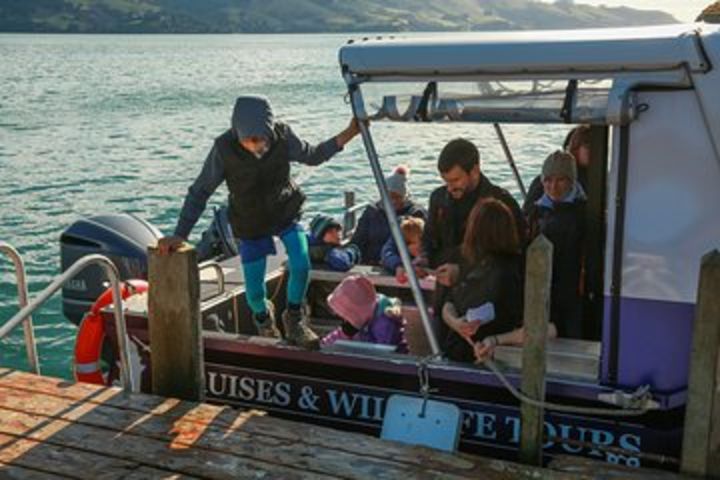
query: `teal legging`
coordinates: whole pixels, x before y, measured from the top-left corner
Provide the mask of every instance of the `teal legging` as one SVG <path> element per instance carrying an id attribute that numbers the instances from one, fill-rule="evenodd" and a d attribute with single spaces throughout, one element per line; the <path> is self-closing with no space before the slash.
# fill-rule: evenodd
<path id="1" fill-rule="evenodd" d="M 289 272 L 289 279 L 287 289 L 287 300 L 289 304 L 301 305 L 305 298 L 309 282 L 310 262 L 307 237 L 303 230 L 293 228 L 286 232 L 280 237 L 285 247 L 288 256 Z M 254 314 L 261 314 L 267 311 L 265 302 L 267 294 L 265 283 L 266 265 L 267 257 L 265 256 L 251 262 L 242 262 L 245 280 L 247 303 Z"/>

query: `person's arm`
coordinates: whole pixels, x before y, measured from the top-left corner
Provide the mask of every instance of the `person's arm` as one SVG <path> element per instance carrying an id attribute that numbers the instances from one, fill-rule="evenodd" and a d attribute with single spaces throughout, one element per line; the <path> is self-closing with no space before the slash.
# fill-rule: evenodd
<path id="1" fill-rule="evenodd" d="M 224 171 L 223 162 L 215 145 L 208 155 L 201 171 L 199 175 L 189 188 L 184 203 L 180 212 L 178 222 L 173 235 L 187 239 L 194 226 L 205 209 L 207 201 L 224 179 Z"/>
<path id="2" fill-rule="evenodd" d="M 216 147 L 214 145 L 204 162 L 201 172 L 189 188 L 183 203 L 173 235 L 161 238 L 157 244 L 161 254 L 165 254 L 178 248 L 183 242 L 187 240 L 192 229 L 205 209 L 207 201 L 224 179 L 224 171 L 223 162 Z"/>
<path id="3" fill-rule="evenodd" d="M 344 248 L 342 247 L 331 248 L 327 253 L 325 261 L 331 270 L 338 271 L 348 271 L 359 261 L 359 250 L 353 245 Z"/>
<path id="4" fill-rule="evenodd" d="M 383 246 L 381 252 L 381 264 L 390 274 L 395 275 L 398 267 L 402 267 L 402 261 L 397 247 L 391 235 L 387 240 Z"/>
<path id="5" fill-rule="evenodd" d="M 337 135 L 315 146 L 311 145 L 294 134 L 291 128 L 287 125 L 288 159 L 292 162 L 296 162 L 312 166 L 320 165 L 342 150 L 344 146 L 359 132 L 356 121 L 353 119 L 348 127 Z"/>
<path id="6" fill-rule="evenodd" d="M 514 266 L 506 265 L 497 276 L 491 276 L 493 283 L 486 298 L 486 304 L 491 304 L 493 308 L 491 322 L 475 322 L 479 327 L 473 336 L 473 341 L 481 341 L 486 337 L 512 331 L 522 325 L 523 313 L 523 280 L 519 270 L 519 259 Z M 480 313 L 480 309 L 473 313 Z M 467 313 L 474 309 L 470 308 Z"/>

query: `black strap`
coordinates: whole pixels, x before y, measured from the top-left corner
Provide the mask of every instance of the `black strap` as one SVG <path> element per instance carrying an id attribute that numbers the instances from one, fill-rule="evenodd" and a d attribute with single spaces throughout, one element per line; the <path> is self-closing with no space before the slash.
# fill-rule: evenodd
<path id="1" fill-rule="evenodd" d="M 428 114 L 428 107 L 430 98 L 437 98 L 437 82 L 433 81 L 428 83 L 425 89 L 417 110 L 413 120 L 426 122 L 430 121 Z"/>
<path id="2" fill-rule="evenodd" d="M 571 123 L 571 118 L 573 101 L 575 97 L 577 91 L 578 81 L 574 79 L 569 81 L 567 86 L 562 108 L 560 114 L 561 118 L 567 123 Z"/>

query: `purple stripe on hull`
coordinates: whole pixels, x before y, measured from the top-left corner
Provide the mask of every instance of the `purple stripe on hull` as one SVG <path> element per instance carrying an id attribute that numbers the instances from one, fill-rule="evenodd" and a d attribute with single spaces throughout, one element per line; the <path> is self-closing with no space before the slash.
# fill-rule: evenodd
<path id="1" fill-rule="evenodd" d="M 624 388 L 635 388 L 648 383 L 654 391 L 665 392 L 673 392 L 687 388 L 689 361 L 691 347 L 694 312 L 694 304 L 654 300 L 623 298 L 620 305 L 619 357 L 618 361 L 617 386 Z M 611 321 L 610 316 L 611 297 L 605 296 L 602 355 L 601 378 L 602 383 L 609 383 Z"/>

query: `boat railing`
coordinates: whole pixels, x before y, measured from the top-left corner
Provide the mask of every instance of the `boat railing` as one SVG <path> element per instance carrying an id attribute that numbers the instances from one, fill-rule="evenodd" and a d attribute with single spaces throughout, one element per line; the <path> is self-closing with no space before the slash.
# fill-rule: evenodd
<path id="1" fill-rule="evenodd" d="M 218 292 L 208 298 L 202 300 L 206 302 L 221 296 L 225 294 L 226 290 L 226 283 L 224 270 L 220 264 L 212 260 L 199 264 L 198 268 L 199 272 L 206 270 L 214 270 L 216 276 L 218 287 Z"/>
<path id="2" fill-rule="evenodd" d="M 138 392 L 138 386 L 132 371 L 132 366 L 129 361 L 130 355 L 129 344 L 121 295 L 120 276 L 116 266 L 105 255 L 93 254 L 81 258 L 55 279 L 30 302 L 24 302 L 19 312 L 14 315 L 10 320 L 0 327 L 0 340 L 4 338 L 17 327 L 20 323 L 27 322 L 33 312 L 43 304 L 69 280 L 76 276 L 81 271 L 91 265 L 98 265 L 102 267 L 110 280 L 113 300 L 115 324 L 118 334 L 118 343 L 120 347 L 120 354 L 121 368 L 120 375 L 122 387 L 125 391 Z M 14 254 L 19 258 L 16 251 L 12 247 L 3 249 L 4 253 L 10 252 L 11 258 Z M 32 350 L 35 351 L 35 341 L 26 335 L 26 342 L 32 341 Z M 4 248 L 7 244 L 1 244 Z"/>
<path id="3" fill-rule="evenodd" d="M 26 306 L 28 302 L 28 293 L 26 279 L 26 273 L 23 259 L 17 250 L 12 246 L 4 242 L 0 242 L 0 251 L 10 258 L 14 264 L 19 305 L 21 309 Z M 24 338 L 26 351 L 29 365 L 32 372 L 36 374 L 40 374 L 40 370 L 34 333 L 31 314 L 23 319 Z"/>
<path id="4" fill-rule="evenodd" d="M 343 238 L 347 239 L 351 237 L 357 224 L 357 212 L 364 210 L 370 203 L 365 202 L 358 204 L 355 203 L 355 192 L 351 191 L 345 191 L 344 196 L 343 230 Z"/>

